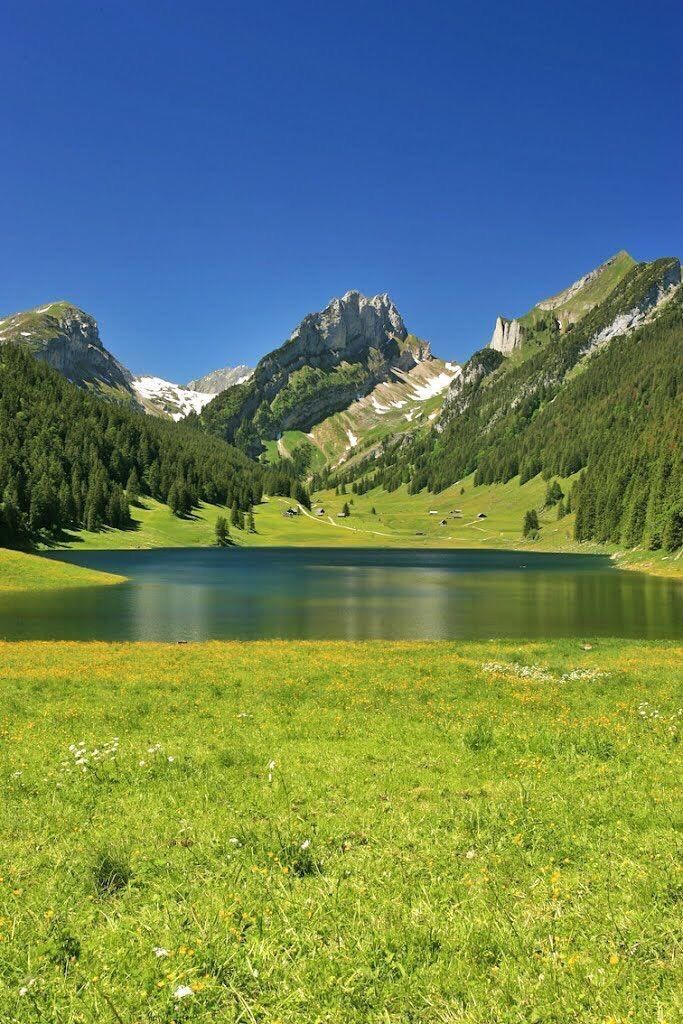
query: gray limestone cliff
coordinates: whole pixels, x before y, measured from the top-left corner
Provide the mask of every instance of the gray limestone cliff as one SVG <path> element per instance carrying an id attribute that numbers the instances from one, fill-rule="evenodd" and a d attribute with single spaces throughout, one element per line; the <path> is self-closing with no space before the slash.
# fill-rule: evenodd
<path id="1" fill-rule="evenodd" d="M 489 343 L 489 347 L 494 350 L 500 352 L 504 355 L 510 355 L 512 352 L 521 347 L 523 336 L 523 328 L 518 320 L 509 320 L 499 316 L 496 321 L 492 337 Z"/>

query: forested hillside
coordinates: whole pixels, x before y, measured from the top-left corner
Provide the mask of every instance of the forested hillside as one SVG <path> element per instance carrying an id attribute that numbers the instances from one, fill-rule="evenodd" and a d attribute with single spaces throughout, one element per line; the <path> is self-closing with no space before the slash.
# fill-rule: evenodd
<path id="1" fill-rule="evenodd" d="M 200 501 L 221 502 L 244 510 L 260 500 L 264 485 L 289 487 L 288 480 L 267 480 L 263 470 L 226 443 L 206 433 L 109 404 L 78 389 L 50 367 L 36 360 L 25 347 L 7 345 L 0 347 L 0 545 L 17 546 L 72 526 L 96 529 L 104 525 L 125 528 L 129 522 L 129 504 L 140 495 L 149 495 L 168 503 L 177 514 L 186 514 Z"/>
<path id="2" fill-rule="evenodd" d="M 390 490 L 406 482 L 414 493 L 424 488 L 438 492 L 474 471 L 476 484 L 506 481 L 518 475 L 521 483 L 538 474 L 567 477 L 583 471 L 571 499 L 576 515 L 576 538 L 673 549 L 683 544 L 683 298 L 678 261 L 666 259 L 634 267 L 601 304 L 565 332 L 547 331 L 543 345 L 503 360 L 483 359 L 479 353 L 466 366 L 437 429 L 386 446 L 381 460 L 369 460 L 349 474 L 332 476 L 331 483 L 356 481 L 360 491 L 378 482 Z"/>

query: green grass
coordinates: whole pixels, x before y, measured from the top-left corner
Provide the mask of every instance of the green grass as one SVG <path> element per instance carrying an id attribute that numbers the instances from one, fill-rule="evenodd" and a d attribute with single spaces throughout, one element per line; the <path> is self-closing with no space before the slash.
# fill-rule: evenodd
<path id="1" fill-rule="evenodd" d="M 674 1023 L 683 1013 L 681 978 L 681 648 L 669 643 L 602 642 L 588 650 L 576 640 L 548 643 L 108 645 L 104 644 L 0 644 L 3 865 L 0 880 L 0 1019 L 22 1024 L 225 1022 L 300 1024 L 523 1024 Z"/>
<path id="2" fill-rule="evenodd" d="M 556 306 L 553 311 L 559 315 L 567 316 L 573 321 L 580 319 L 589 309 L 603 302 L 627 273 L 635 266 L 635 260 L 626 251 L 622 250 L 615 255 L 612 263 L 607 267 L 590 283 L 583 288 L 575 295 Z M 554 296 L 544 301 L 551 302 L 558 297 Z"/>
<path id="3" fill-rule="evenodd" d="M 0 548 L 0 591 L 13 591 L 57 589 L 118 583 L 122 581 L 122 577 L 53 561 L 41 556 Z"/>
<path id="4" fill-rule="evenodd" d="M 472 476 L 439 494 L 409 495 L 405 486 L 391 493 L 376 488 L 362 496 L 353 495 L 337 496 L 332 492 L 320 492 L 313 506 L 323 505 L 326 515 L 321 519 L 302 514 L 292 520 L 282 516 L 283 510 L 293 504 L 286 498 L 271 497 L 254 510 L 257 533 L 252 535 L 231 527 L 232 542 L 239 546 L 277 546 L 503 548 L 514 550 L 536 550 L 614 554 L 620 566 L 671 576 L 683 575 L 683 559 L 662 552 L 630 551 L 589 543 L 579 544 L 572 539 L 574 520 L 572 515 L 556 520 L 556 508 L 543 509 L 546 484 L 539 476 L 520 487 L 517 477 L 507 483 L 474 487 Z M 146 498 L 141 507 L 132 510 L 136 528 L 126 531 L 106 529 L 95 533 L 84 531 L 69 534 L 64 546 L 77 550 L 209 546 L 215 543 L 215 522 L 218 515 L 227 515 L 225 507 L 204 504 L 185 520 L 175 517 L 167 506 Z M 523 513 L 531 508 L 539 509 L 540 538 L 529 542 L 522 537 Z M 352 502 L 350 519 L 340 520 L 337 516 L 345 501 Z M 461 509 L 462 518 L 450 518 L 450 511 Z M 560 481 L 567 494 L 571 481 Z M 476 518 L 483 511 L 486 520 Z M 446 517 L 446 527 L 439 524 Z"/>

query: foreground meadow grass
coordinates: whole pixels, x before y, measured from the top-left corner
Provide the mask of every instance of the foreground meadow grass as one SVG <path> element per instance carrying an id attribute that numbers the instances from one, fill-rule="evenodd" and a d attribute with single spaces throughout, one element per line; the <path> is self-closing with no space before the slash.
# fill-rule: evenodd
<path id="1" fill-rule="evenodd" d="M 461 643 L 407 644 L 277 643 L 180 645 L 0 644 L 3 851 L 0 887 L 0 1020 L 20 1022 L 377 1022 L 669 1022 L 681 1020 L 681 806 L 681 648 L 671 643 L 603 642 L 588 649 L 575 640 L 543 643 Z"/>

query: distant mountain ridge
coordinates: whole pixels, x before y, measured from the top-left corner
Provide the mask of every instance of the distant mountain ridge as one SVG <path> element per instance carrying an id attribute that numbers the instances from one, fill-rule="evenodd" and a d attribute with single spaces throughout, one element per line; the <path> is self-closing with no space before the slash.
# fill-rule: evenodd
<path id="1" fill-rule="evenodd" d="M 214 370 L 203 376 L 188 382 L 185 386 L 188 389 L 207 394 L 216 395 L 234 385 L 245 383 L 254 373 L 253 368 L 245 365 L 241 365 L 234 367 L 227 367 Z"/>
<path id="2" fill-rule="evenodd" d="M 59 301 L 25 311 L 12 314 L 0 320 L 0 344 L 7 343 L 21 344 L 30 349 L 36 357 L 60 372 L 71 382 L 108 400 L 139 408 L 151 414 L 180 420 L 192 412 L 199 412 L 225 386 L 246 380 L 253 371 L 243 366 L 218 370 L 184 387 L 152 375 L 136 376 L 105 348 L 100 338 L 98 325 L 94 318 L 70 302 Z"/>
<path id="3" fill-rule="evenodd" d="M 521 348 L 530 337 L 546 331 L 550 324 L 557 331 L 564 331 L 579 321 L 608 296 L 635 264 L 634 260 L 626 251 L 622 250 L 597 267 L 583 276 L 556 295 L 541 301 L 522 317 L 513 320 L 499 315 L 488 347 L 507 355 Z"/>

